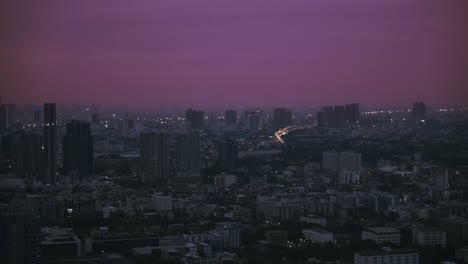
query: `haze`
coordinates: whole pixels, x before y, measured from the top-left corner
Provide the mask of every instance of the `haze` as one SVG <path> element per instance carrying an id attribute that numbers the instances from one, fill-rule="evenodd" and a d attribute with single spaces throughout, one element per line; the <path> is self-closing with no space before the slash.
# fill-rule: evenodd
<path id="1" fill-rule="evenodd" d="M 217 106 L 234 104 L 287 105 L 314 105 L 355 102 L 366 104 L 407 104 L 418 99 L 433 104 L 467 104 L 468 37 L 466 32 L 468 5 L 465 0 L 216 0 L 62 1 L 41 0 L 37 1 L 2 1 L 0 5 L 0 94 L 5 101 L 119 104 L 147 106 L 161 104 L 200 105 Z"/>

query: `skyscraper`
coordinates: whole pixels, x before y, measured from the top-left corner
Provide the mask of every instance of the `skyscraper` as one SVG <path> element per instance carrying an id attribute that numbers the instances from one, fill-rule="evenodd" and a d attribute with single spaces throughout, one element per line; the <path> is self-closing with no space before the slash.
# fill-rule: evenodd
<path id="1" fill-rule="evenodd" d="M 0 238 L 0 247 L 1 251 L 5 251 L 5 258 L 4 260 L 6 264 L 38 264 L 40 259 L 41 235 L 40 217 L 37 213 L 29 211 L 9 211 L 3 213 L 0 216 L 0 223 L 4 228 L 4 239 Z"/>
<path id="2" fill-rule="evenodd" d="M 351 122 L 355 122 L 359 121 L 360 111 L 359 104 L 357 103 L 353 103 L 345 105 L 345 113 L 346 121 Z"/>
<path id="3" fill-rule="evenodd" d="M 413 119 L 414 121 L 418 121 L 425 120 L 426 118 L 426 104 L 423 102 L 414 102 L 413 105 L 412 111 L 413 115 Z"/>
<path id="4" fill-rule="evenodd" d="M 88 177 L 93 171 L 93 141 L 91 133 L 90 124 L 77 121 L 72 121 L 66 125 L 66 133 L 63 138 L 63 162 L 64 176 L 72 172 L 78 172 L 80 177 Z"/>
<path id="5" fill-rule="evenodd" d="M 291 125 L 292 121 L 292 114 L 290 110 L 285 108 L 278 108 L 274 109 L 274 129 L 278 129 L 286 127 Z"/>
<path id="6" fill-rule="evenodd" d="M 57 163 L 56 159 L 57 155 L 56 136 L 56 128 L 57 124 L 56 117 L 56 103 L 45 103 L 44 106 L 44 133 L 43 137 L 44 143 L 44 165 L 43 184 L 51 184 L 53 185 L 57 183 Z"/>
<path id="7" fill-rule="evenodd" d="M 236 173 L 237 171 L 238 149 L 238 143 L 234 140 L 230 139 L 227 139 L 220 141 L 218 147 L 218 158 L 221 165 L 224 173 Z"/>
<path id="8" fill-rule="evenodd" d="M 4 131 L 9 127 L 8 123 L 8 119 L 7 106 L 6 104 L 0 104 L 0 132 Z"/>
<path id="9" fill-rule="evenodd" d="M 41 180 L 40 178 L 43 172 L 42 167 L 42 136 L 43 135 L 39 134 L 26 133 L 22 131 L 12 135 L 12 163 L 13 167 L 16 177 L 23 178 L 28 178 L 36 180 Z"/>
<path id="10" fill-rule="evenodd" d="M 193 109 L 190 109 L 186 111 L 186 121 L 191 129 L 202 130 L 204 129 L 204 112 L 202 111 L 197 110 Z"/>
<path id="11" fill-rule="evenodd" d="M 237 123 L 237 114 L 236 110 L 226 110 L 225 115 L 225 119 L 226 125 L 236 125 Z"/>
<path id="12" fill-rule="evenodd" d="M 257 130 L 261 128 L 262 126 L 262 111 L 258 108 L 254 108 L 256 109 L 250 109 L 245 112 L 245 125 L 246 129 L 253 130 Z"/>
<path id="13" fill-rule="evenodd" d="M 148 132 L 146 133 L 141 133 L 140 138 L 140 174 L 143 181 L 162 181 L 169 177 L 169 157 L 168 136 L 164 133 Z"/>
<path id="14" fill-rule="evenodd" d="M 200 177 L 201 163 L 201 151 L 200 136 L 197 134 L 182 134 L 176 136 L 175 163 L 175 171 L 177 177 Z"/>
<path id="15" fill-rule="evenodd" d="M 338 105 L 333 107 L 333 123 L 338 124 L 344 124 L 345 122 L 345 106 L 341 105 Z"/>

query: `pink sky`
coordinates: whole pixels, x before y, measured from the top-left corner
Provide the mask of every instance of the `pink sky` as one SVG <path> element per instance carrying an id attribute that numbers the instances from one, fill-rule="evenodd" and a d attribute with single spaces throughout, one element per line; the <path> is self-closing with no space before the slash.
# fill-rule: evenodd
<path id="1" fill-rule="evenodd" d="M 151 106 L 160 104 L 201 105 L 214 106 L 234 104 L 267 105 L 319 105 L 352 102 L 367 104 L 408 104 L 415 100 L 423 100 L 431 104 L 468 104 L 468 1 L 464 0 L 140 0 L 86 0 L 74 1 L 52 0 L 15 0 L 0 2 L 0 94 L 5 101 L 119 104 Z"/>

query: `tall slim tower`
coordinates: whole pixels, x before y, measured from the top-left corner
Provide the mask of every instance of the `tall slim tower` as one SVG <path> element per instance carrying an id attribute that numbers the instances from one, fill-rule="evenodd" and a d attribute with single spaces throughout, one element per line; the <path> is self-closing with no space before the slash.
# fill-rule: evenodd
<path id="1" fill-rule="evenodd" d="M 238 143 L 235 141 L 231 139 L 227 139 L 220 142 L 219 141 L 218 150 L 218 157 L 224 173 L 235 173 L 237 172 L 238 150 Z"/>
<path id="2" fill-rule="evenodd" d="M 142 133 L 140 136 L 140 174 L 142 179 L 149 182 L 154 181 L 161 181 L 167 179 L 169 175 L 169 149 L 168 136 L 164 133 L 160 133 L 151 132 L 147 133 Z"/>
<path id="3" fill-rule="evenodd" d="M 44 133 L 43 137 L 44 143 L 44 165 L 43 184 L 51 184 L 53 185 L 57 183 L 57 163 L 56 159 L 57 157 L 56 134 L 56 127 L 57 123 L 56 118 L 56 103 L 45 103 L 44 106 Z"/>
<path id="4" fill-rule="evenodd" d="M 200 136 L 197 134 L 181 134 L 176 137 L 176 148 L 175 153 L 176 157 L 175 162 L 176 162 L 175 169 L 177 177 L 200 177 L 201 163 L 201 149 Z"/>
<path id="5" fill-rule="evenodd" d="M 285 108 L 277 108 L 275 109 L 274 110 L 274 129 L 280 129 L 291 125 L 292 121 L 292 114 L 290 110 Z"/>
<path id="6" fill-rule="evenodd" d="M 82 177 L 89 176 L 93 171 L 93 141 L 90 128 L 90 123 L 84 123 L 77 121 L 73 121 L 66 125 L 66 133 L 63 139 L 63 160 L 64 174 L 67 174 L 71 172 L 77 172 Z"/>

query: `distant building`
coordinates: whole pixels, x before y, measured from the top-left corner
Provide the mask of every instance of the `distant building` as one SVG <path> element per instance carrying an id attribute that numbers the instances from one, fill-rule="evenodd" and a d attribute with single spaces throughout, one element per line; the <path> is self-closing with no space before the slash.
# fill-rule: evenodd
<path id="1" fill-rule="evenodd" d="M 72 121 L 66 125 L 66 133 L 63 138 L 63 162 L 64 174 L 66 175 L 70 173 L 78 173 L 80 178 L 90 176 L 93 172 L 93 139 L 91 133 L 90 123 L 84 123 L 77 121 Z"/>
<path id="2" fill-rule="evenodd" d="M 151 203 L 154 209 L 159 212 L 171 211 L 172 209 L 172 197 L 158 194 L 156 194 L 151 196 Z"/>
<path id="3" fill-rule="evenodd" d="M 323 153 L 323 160 L 322 165 L 323 169 L 332 172 L 337 173 L 341 170 L 340 163 L 340 154 L 335 151 L 329 151 Z"/>
<path id="4" fill-rule="evenodd" d="M 280 245 L 281 244 L 285 244 L 288 240 L 288 232 L 284 230 L 268 230 L 264 232 L 264 235 L 267 241 L 271 242 L 272 244 L 276 244 Z"/>
<path id="5" fill-rule="evenodd" d="M 254 108 L 256 109 L 250 109 L 246 111 L 245 112 L 245 128 L 249 130 L 257 130 L 262 128 L 262 118 L 263 112 L 258 108 Z"/>
<path id="6" fill-rule="evenodd" d="M 453 217 L 441 218 L 439 220 L 439 226 L 441 229 L 446 231 L 447 235 L 447 244 L 452 245 L 466 245 L 468 242 L 468 221 L 464 218 L 451 216 Z"/>
<path id="7" fill-rule="evenodd" d="M 223 172 L 228 173 L 237 173 L 237 163 L 239 155 L 238 152 L 238 143 L 234 140 L 230 139 L 226 139 L 221 141 L 218 143 L 218 159 L 221 166 L 223 170 Z"/>
<path id="8" fill-rule="evenodd" d="M 40 216 L 36 213 L 29 211 L 13 211 L 3 213 L 0 217 L 0 234 L 3 234 L 0 238 L 0 252 L 4 252 L 6 254 L 4 260 L 6 264 L 33 263 L 39 263 L 41 246 L 41 229 Z"/>
<path id="9" fill-rule="evenodd" d="M 201 169 L 201 149 L 200 136 L 197 134 L 182 134 L 176 136 L 175 163 L 175 167 L 176 177 L 200 177 Z"/>
<path id="10" fill-rule="evenodd" d="M 274 108 L 273 128 L 276 130 L 289 126 L 292 124 L 292 114 L 290 110 L 285 108 L 276 108 L 275 110 Z"/>
<path id="11" fill-rule="evenodd" d="M 413 244 L 417 245 L 428 246 L 438 246 L 445 247 L 447 243 L 447 235 L 445 231 L 437 228 L 425 226 L 420 226 L 413 228 Z"/>
<path id="12" fill-rule="evenodd" d="M 414 121 L 418 121 L 425 120 L 426 118 L 426 104 L 423 102 L 414 102 L 413 105 L 412 112 Z"/>
<path id="13" fill-rule="evenodd" d="M 42 233 L 41 252 L 41 257 L 45 258 L 58 257 L 68 257 L 81 256 L 81 241 L 71 228 L 57 228 L 43 227 L 41 233 Z"/>
<path id="14" fill-rule="evenodd" d="M 57 135 L 56 104 L 52 103 L 45 103 L 44 106 L 44 132 L 43 136 L 44 144 L 44 162 L 43 169 L 44 167 L 43 182 L 45 184 L 49 184 L 53 185 L 57 184 L 57 138 L 56 140 Z"/>
<path id="15" fill-rule="evenodd" d="M 361 154 L 355 152 L 351 152 L 350 151 L 346 152 L 342 152 L 340 155 L 340 170 L 351 171 L 358 173 L 361 171 Z"/>
<path id="16" fill-rule="evenodd" d="M 232 249 L 239 248 L 241 243 L 241 231 L 242 225 L 238 222 L 220 222 L 215 224 L 215 229 L 209 232 L 209 236 L 208 236 L 214 250 L 218 252 L 227 249 Z"/>
<path id="17" fill-rule="evenodd" d="M 350 171 L 342 170 L 339 175 L 339 180 L 340 184 L 355 184 L 359 183 L 359 174 L 353 171 Z"/>
<path id="18" fill-rule="evenodd" d="M 395 249 L 385 248 L 382 250 L 371 250 L 361 251 L 357 252 L 354 256 L 354 264 L 415 264 L 419 264 L 419 254 L 417 250 L 411 249 Z"/>
<path id="19" fill-rule="evenodd" d="M 225 121 L 226 125 L 230 125 L 233 126 L 237 124 L 237 111 L 235 110 L 226 110 L 225 115 Z"/>
<path id="20" fill-rule="evenodd" d="M 371 228 L 367 228 L 362 231 L 362 240 L 368 240 L 366 239 L 372 240 L 379 244 L 386 243 L 384 242 L 389 242 L 393 244 L 400 245 L 401 241 L 401 235 L 399 230 L 395 228 L 391 227 L 375 227 Z"/>
<path id="21" fill-rule="evenodd" d="M 302 233 L 304 236 L 305 240 L 310 241 L 316 243 L 323 243 L 332 242 L 334 241 L 332 232 L 319 228 L 308 228 L 306 229 L 302 229 Z"/>
<path id="22" fill-rule="evenodd" d="M 35 180 L 40 180 L 43 172 L 42 164 L 43 166 L 42 157 L 42 134 L 37 134 L 27 133 L 22 131 L 12 135 L 12 163 L 13 167 L 16 177 L 23 178 L 29 178 Z"/>
<path id="23" fill-rule="evenodd" d="M 205 117 L 204 116 L 204 112 L 202 111 L 197 110 L 193 109 L 190 109 L 186 111 L 186 121 L 191 129 L 199 130 L 203 130 L 204 128 L 204 121 Z"/>
<path id="24" fill-rule="evenodd" d="M 168 178 L 169 174 L 169 149 L 168 136 L 164 133 L 160 133 L 150 132 L 148 133 L 142 133 L 140 136 L 140 172 L 141 178 L 145 181 L 160 181 Z"/>
<path id="25" fill-rule="evenodd" d="M 359 121 L 360 115 L 360 105 L 357 103 L 353 103 L 345 105 L 345 117 L 347 122 L 355 122 Z"/>
<path id="26" fill-rule="evenodd" d="M 214 178 L 214 186 L 217 187 L 222 187 L 226 188 L 231 186 L 237 184 L 237 175 L 229 175 L 223 174 L 221 175 L 216 175 Z"/>
<path id="27" fill-rule="evenodd" d="M 324 227 L 326 227 L 327 224 L 326 219 L 327 218 L 315 215 L 310 215 L 310 214 L 306 216 L 301 216 L 299 220 L 300 221 L 302 222 L 315 224 L 320 225 Z"/>

